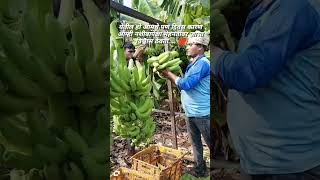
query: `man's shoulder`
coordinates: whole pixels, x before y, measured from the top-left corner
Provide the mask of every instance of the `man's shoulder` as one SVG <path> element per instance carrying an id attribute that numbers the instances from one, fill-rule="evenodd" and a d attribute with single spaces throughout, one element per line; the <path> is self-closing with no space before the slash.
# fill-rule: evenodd
<path id="1" fill-rule="evenodd" d="M 308 7 L 314 7 L 315 3 L 313 3 L 319 0 L 280 0 L 279 3 L 280 9 L 284 8 L 291 11 L 291 13 L 297 12 L 301 10 L 303 9 L 301 8 Z M 320 4 L 318 1 L 318 5 Z"/>
<path id="2" fill-rule="evenodd" d="M 200 59 L 196 62 L 202 65 L 204 64 L 206 64 L 204 65 L 209 64 L 210 67 L 210 61 L 204 56 L 200 58 L 198 58 Z"/>

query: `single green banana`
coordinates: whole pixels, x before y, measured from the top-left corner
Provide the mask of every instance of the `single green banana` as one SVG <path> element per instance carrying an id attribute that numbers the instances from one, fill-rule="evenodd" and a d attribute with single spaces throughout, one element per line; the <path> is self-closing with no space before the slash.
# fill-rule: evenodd
<path id="1" fill-rule="evenodd" d="M 140 111 L 136 111 L 137 116 L 139 119 L 143 119 L 147 118 L 151 116 L 152 109 L 151 108 L 149 109 L 145 112 L 143 113 L 138 112 Z"/>
<path id="2" fill-rule="evenodd" d="M 128 102 L 132 110 L 133 109 L 135 111 L 138 109 L 136 105 L 134 105 L 136 104 L 130 101 Z"/>
<path id="3" fill-rule="evenodd" d="M 53 52 L 55 61 L 59 66 L 59 68 L 60 72 L 64 72 L 65 68 L 65 64 L 66 58 L 70 53 L 68 41 L 66 35 L 66 34 L 62 25 L 53 15 L 49 14 L 47 14 L 46 19 L 46 31 L 48 35 L 48 38 L 51 44 L 50 49 Z"/>
<path id="4" fill-rule="evenodd" d="M 97 62 L 93 61 L 89 61 L 86 65 L 86 76 L 85 74 L 86 81 L 86 85 L 88 90 L 93 93 L 98 94 L 105 94 L 106 92 L 105 80 L 103 73 L 103 68 Z"/>
<path id="5" fill-rule="evenodd" d="M 105 179 L 107 178 L 107 174 L 106 167 L 105 163 L 101 164 L 99 164 L 94 160 L 88 156 L 85 156 L 81 158 L 81 161 L 84 168 L 89 177 L 89 179 Z"/>
<path id="6" fill-rule="evenodd" d="M 64 173 L 65 175 L 67 180 L 85 180 L 85 177 L 81 169 L 73 162 L 69 162 L 69 163 L 64 165 Z"/>
<path id="7" fill-rule="evenodd" d="M 68 86 L 70 91 L 76 93 L 81 92 L 85 90 L 85 83 L 82 71 L 78 63 L 73 56 L 69 56 L 66 58 L 65 69 L 65 73 L 67 77 L 68 81 Z"/>
<path id="8" fill-rule="evenodd" d="M 115 98 L 111 98 L 113 99 L 110 99 L 110 106 L 114 109 L 120 109 L 121 108 L 120 105 L 119 101 Z"/>
<path id="9" fill-rule="evenodd" d="M 24 16 L 23 25 L 23 31 L 24 37 L 28 43 L 28 45 L 33 54 L 42 61 L 45 62 L 46 66 L 56 73 L 60 71 L 61 73 L 61 69 L 59 67 L 59 62 L 55 61 L 55 59 L 52 51 L 50 51 L 49 44 L 49 40 L 44 28 L 41 27 L 41 22 L 40 24 L 37 20 L 37 16 L 35 16 L 29 13 L 28 13 Z M 45 17 L 44 15 L 43 20 Z"/>
<path id="10" fill-rule="evenodd" d="M 174 66 L 172 66 L 168 68 L 170 71 L 175 71 L 175 72 L 180 70 L 182 68 L 178 65 Z"/>
<path id="11" fill-rule="evenodd" d="M 62 95 L 58 94 L 57 95 L 53 95 L 48 98 L 49 114 L 48 113 L 49 119 L 49 127 L 61 131 L 61 129 L 68 127 L 76 128 L 75 122 L 74 112 L 68 107 L 72 104 L 69 104 L 69 99 L 71 98 L 66 95 Z"/>
<path id="12" fill-rule="evenodd" d="M 137 89 L 136 84 L 134 78 L 131 78 L 129 82 L 131 88 L 131 92 L 135 92 Z"/>
<path id="13" fill-rule="evenodd" d="M 72 35 L 72 41 L 73 45 L 75 48 L 75 57 L 79 64 L 81 68 L 81 69 L 85 71 L 86 63 L 90 61 L 92 61 L 94 55 L 93 54 L 93 48 L 92 41 L 90 35 L 89 28 L 83 16 L 79 16 L 75 18 L 74 18 L 70 24 L 71 31 Z"/>
<path id="14" fill-rule="evenodd" d="M 32 139 L 30 135 L 30 133 L 26 127 L 21 127 L 16 121 L 12 120 L 12 117 L 2 117 L 1 121 L 0 122 L 0 130 L 3 136 L 8 143 L 16 148 L 16 149 L 21 150 L 27 152 L 31 152 L 32 143 Z"/>
<path id="15" fill-rule="evenodd" d="M 11 90 L 19 95 L 27 97 L 45 97 L 47 96 L 47 92 L 41 87 L 36 83 L 28 78 L 18 70 L 18 69 L 12 62 L 8 60 L 3 60 L 6 62 L 1 63 L 0 69 L 0 73 L 3 79 L 4 77 L 7 81 L 8 85 L 10 89 Z"/>
<path id="16" fill-rule="evenodd" d="M 6 94 L 0 94 L 0 111 L 5 113 L 8 114 L 14 114 L 29 111 L 35 108 L 44 108 L 46 107 L 44 103 L 40 100 L 32 98 L 25 98 L 16 96 L 12 94 L 4 93 Z"/>
<path id="17" fill-rule="evenodd" d="M 43 176 L 42 170 L 41 172 L 39 169 L 33 168 L 29 170 L 28 176 L 29 180 L 43 180 L 44 177 Z"/>
<path id="18" fill-rule="evenodd" d="M 98 110 L 96 117 L 97 121 L 96 127 L 92 134 L 91 139 L 89 143 L 91 146 L 94 145 L 95 145 L 101 142 L 101 140 L 107 140 L 109 132 L 108 131 L 108 119 L 107 108 L 104 106 Z"/>
<path id="19" fill-rule="evenodd" d="M 143 104 L 144 105 L 140 106 L 137 110 L 141 113 L 144 113 L 150 109 L 154 108 L 153 107 L 153 100 L 151 98 L 147 98 Z"/>
<path id="20" fill-rule="evenodd" d="M 108 55 L 106 50 L 107 46 L 107 42 L 106 39 L 108 39 L 106 32 L 107 32 L 107 23 L 105 15 L 103 14 L 99 8 L 95 5 L 94 1 L 90 0 L 82 0 L 83 7 L 85 16 L 88 20 L 90 30 L 91 38 L 93 42 L 94 53 L 94 57 L 95 61 L 99 64 L 106 62 L 107 56 Z"/>
<path id="21" fill-rule="evenodd" d="M 171 54 L 168 54 L 163 57 L 164 58 L 159 59 L 159 64 L 161 65 L 168 61 L 169 61 L 170 55 Z M 170 52 L 169 51 L 169 53 L 170 53 Z"/>
<path id="22" fill-rule="evenodd" d="M 71 129 L 66 129 L 64 135 L 64 137 L 66 141 L 69 145 L 72 151 L 80 155 L 85 155 L 88 150 L 88 145 L 82 137 L 75 131 Z"/>
<path id="23" fill-rule="evenodd" d="M 166 56 L 169 55 L 170 55 L 170 51 L 165 51 L 167 52 L 161 53 L 158 57 L 159 62 L 160 60 L 161 59 Z"/>
<path id="24" fill-rule="evenodd" d="M 118 93 L 120 92 L 115 92 L 112 90 L 110 90 L 110 96 L 113 98 L 119 97 L 123 95 L 124 94 Z"/>
<path id="25" fill-rule="evenodd" d="M 64 77 L 60 76 L 56 74 L 47 67 L 41 60 L 36 57 L 31 57 L 31 61 L 35 61 L 33 62 L 40 68 L 36 71 L 38 72 L 37 77 L 34 73 L 33 75 L 33 79 L 37 80 L 41 86 L 45 88 L 48 92 L 53 93 L 61 93 L 65 91 L 67 87 L 67 83 Z"/>
<path id="26" fill-rule="evenodd" d="M 110 25 L 110 34 L 114 43 L 116 49 L 118 49 L 122 47 L 122 43 L 120 38 L 119 40 L 118 37 L 119 32 L 117 28 L 117 20 L 113 20 Z"/>
<path id="27" fill-rule="evenodd" d="M 143 65 L 142 66 L 140 62 L 136 60 L 136 65 L 138 72 L 139 76 L 139 80 L 140 82 L 144 80 L 146 78 L 144 66 Z"/>
<path id="28" fill-rule="evenodd" d="M 158 61 L 158 57 L 154 56 L 150 58 L 146 61 L 148 62 L 146 63 L 151 64 Z"/>
<path id="29" fill-rule="evenodd" d="M 56 163 L 60 163 L 64 161 L 65 161 L 68 149 L 66 144 L 61 139 L 57 139 L 57 142 L 56 147 L 49 147 L 42 144 L 39 144 L 35 145 L 34 150 L 34 152 L 36 152 L 38 157 L 43 161 L 47 163 L 53 164 Z"/>
<path id="30" fill-rule="evenodd" d="M 132 71 L 133 76 L 135 84 L 136 84 L 136 88 L 139 92 L 140 89 L 142 89 L 142 82 L 140 81 L 140 77 L 138 69 L 135 67 Z"/>
<path id="31" fill-rule="evenodd" d="M 89 157 L 90 157 L 96 161 L 96 162 L 101 163 L 105 163 L 107 155 L 107 151 L 106 149 L 108 142 L 108 138 L 103 138 L 105 139 L 101 139 L 99 144 L 97 144 L 94 146 L 90 148 L 89 149 L 88 153 L 87 153 Z"/>
<path id="32" fill-rule="evenodd" d="M 170 57 L 173 58 L 180 56 L 178 55 L 180 54 L 176 51 L 170 51 Z"/>
<path id="33" fill-rule="evenodd" d="M 160 64 L 157 62 L 153 62 L 152 65 L 153 67 L 157 68 Z"/>
<path id="34" fill-rule="evenodd" d="M 124 80 L 120 79 L 115 71 L 110 71 L 113 81 L 116 81 L 116 84 L 119 84 L 120 87 L 126 91 L 130 91 L 130 87 L 128 86 Z"/>
<path id="35" fill-rule="evenodd" d="M 134 65 L 134 60 L 132 59 L 130 59 L 128 63 L 128 69 L 131 71 L 133 69 Z"/>
<path id="36" fill-rule="evenodd" d="M 133 131 L 128 131 L 128 135 L 133 138 L 137 136 L 140 132 L 140 128 L 136 127 Z"/>
<path id="37" fill-rule="evenodd" d="M 43 169 L 44 175 L 46 180 L 60 180 L 64 179 L 63 176 L 62 172 L 58 164 L 52 164 L 48 165 L 45 165 L 44 167 L 44 171 Z"/>
<path id="38" fill-rule="evenodd" d="M 70 23 L 72 20 L 73 15 L 75 8 L 75 0 L 62 0 L 64 1 L 60 1 L 60 6 L 59 11 L 58 20 L 61 24 L 63 28 L 66 31 L 69 27 Z"/>
<path id="39" fill-rule="evenodd" d="M 3 162 L 7 168 L 14 168 L 18 169 L 27 170 L 34 168 L 38 168 L 38 169 L 42 168 L 44 164 L 38 159 L 35 156 L 22 154 L 22 153 L 6 151 L 3 155 L 2 158 L 3 158 Z"/>
<path id="40" fill-rule="evenodd" d="M 33 141 L 34 144 L 43 144 L 47 146 L 54 147 L 56 144 L 56 139 L 55 137 L 49 130 L 46 126 L 45 121 L 42 116 L 39 110 L 32 110 L 34 111 L 27 112 L 27 123 L 30 130 L 31 137 Z"/>
<path id="41" fill-rule="evenodd" d="M 130 119 L 133 121 L 135 121 L 137 118 L 135 114 L 136 113 L 130 113 Z"/>
<path id="42" fill-rule="evenodd" d="M 123 88 L 118 84 L 118 82 L 114 80 L 112 76 L 111 75 L 110 81 L 111 89 L 115 92 L 120 93 L 124 93 L 125 91 L 125 89 L 121 89 Z"/>
<path id="43" fill-rule="evenodd" d="M 74 104 L 82 109 L 86 110 L 91 109 L 98 106 L 103 105 L 105 104 L 107 99 L 106 96 L 102 95 L 97 95 L 90 93 L 86 93 L 84 94 L 78 95 L 74 95 L 72 99 L 72 100 Z"/>
<path id="44" fill-rule="evenodd" d="M 146 85 L 151 83 L 151 75 L 150 74 L 147 76 L 148 77 L 143 80 L 142 81 L 142 86 L 146 86 Z"/>

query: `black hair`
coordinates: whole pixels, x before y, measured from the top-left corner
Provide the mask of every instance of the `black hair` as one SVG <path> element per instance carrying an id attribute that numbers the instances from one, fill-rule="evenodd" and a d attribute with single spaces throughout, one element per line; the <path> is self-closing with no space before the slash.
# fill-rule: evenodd
<path id="1" fill-rule="evenodd" d="M 135 46 L 131 43 L 133 42 L 126 42 L 123 46 L 123 48 L 134 49 L 135 49 Z"/>

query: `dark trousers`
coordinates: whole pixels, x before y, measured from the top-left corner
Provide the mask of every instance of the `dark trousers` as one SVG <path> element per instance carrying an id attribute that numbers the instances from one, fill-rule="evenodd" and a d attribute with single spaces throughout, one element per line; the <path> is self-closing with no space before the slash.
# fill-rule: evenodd
<path id="1" fill-rule="evenodd" d="M 320 166 L 318 166 L 314 168 L 300 173 L 285 174 L 267 175 L 250 175 L 243 173 L 242 174 L 241 180 L 320 180 Z"/>
<path id="2" fill-rule="evenodd" d="M 208 116 L 205 116 L 201 117 L 188 117 L 186 122 L 187 126 L 187 130 L 190 138 L 193 150 L 193 154 L 195 163 L 195 170 L 201 172 L 201 171 L 205 171 L 206 166 L 203 157 L 203 145 L 201 139 L 201 135 L 202 135 L 206 143 L 211 150 L 213 150 L 212 146 L 213 144 L 211 140 L 210 133 L 210 117 Z"/>

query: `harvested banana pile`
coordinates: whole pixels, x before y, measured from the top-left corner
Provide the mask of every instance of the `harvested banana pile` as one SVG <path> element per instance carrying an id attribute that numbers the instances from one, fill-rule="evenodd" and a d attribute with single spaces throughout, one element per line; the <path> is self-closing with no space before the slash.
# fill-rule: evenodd
<path id="1" fill-rule="evenodd" d="M 92 0 L 82 0 L 84 14 L 80 14 L 75 8 L 74 1 L 61 1 L 59 14 L 57 18 L 53 15 L 52 0 L 21 1 L 21 5 L 11 0 L 3 0 L 0 4 L 0 130 L 0 158 L 1 166 L 12 170 L 9 174 L 0 176 L 8 176 L 12 179 L 69 180 L 90 180 L 107 179 L 107 156 L 106 151 L 110 130 L 106 102 L 107 83 L 105 75 L 107 71 L 106 33 L 107 25 L 105 17 Z"/>

